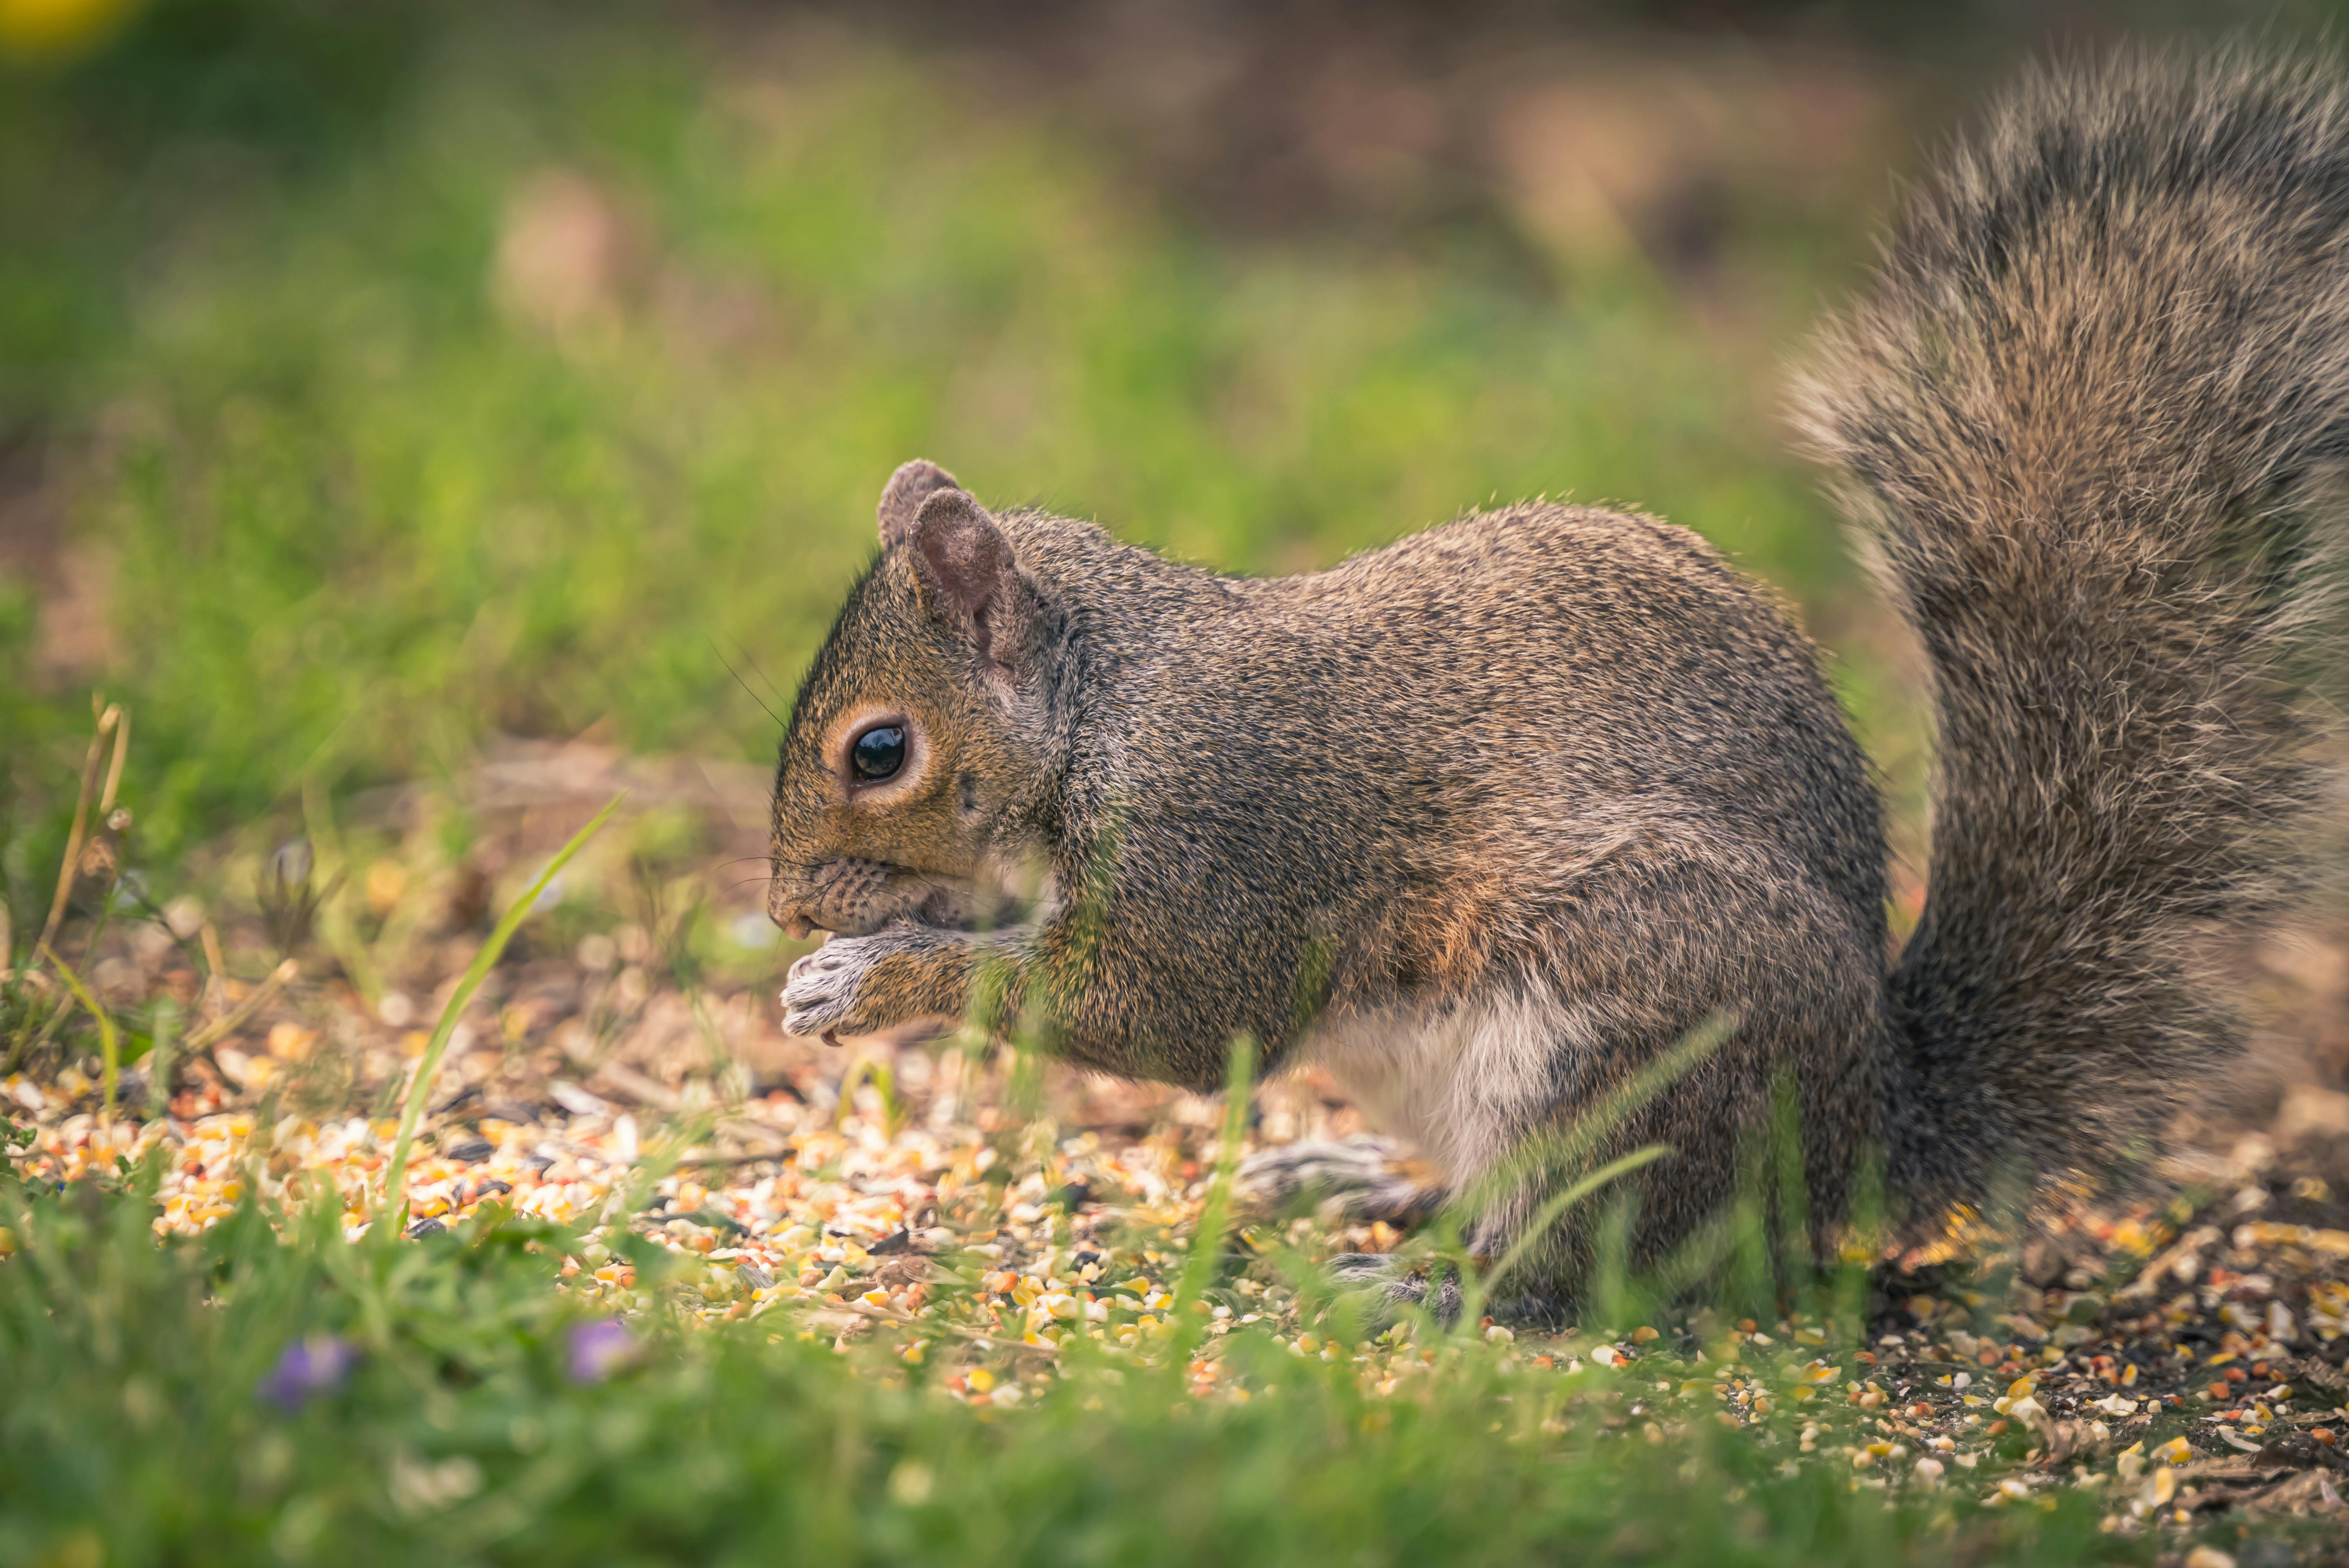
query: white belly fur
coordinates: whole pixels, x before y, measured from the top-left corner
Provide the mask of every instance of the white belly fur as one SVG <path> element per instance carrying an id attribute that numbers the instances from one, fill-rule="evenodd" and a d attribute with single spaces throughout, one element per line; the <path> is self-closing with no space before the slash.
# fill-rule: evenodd
<path id="1" fill-rule="evenodd" d="M 1305 1046 L 1305 1057 L 1329 1070 L 1374 1128 L 1411 1141 L 1455 1189 L 1503 1158 L 1579 1076 L 1572 1064 L 1590 1033 L 1586 1009 L 1560 1004 L 1546 991 L 1532 987 L 1440 1010 L 1388 1012 L 1330 1021 L 1317 1028 Z"/>

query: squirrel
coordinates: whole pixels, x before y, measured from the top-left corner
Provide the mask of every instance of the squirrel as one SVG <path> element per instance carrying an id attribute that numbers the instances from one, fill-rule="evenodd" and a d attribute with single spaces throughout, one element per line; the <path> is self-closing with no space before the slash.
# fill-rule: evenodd
<path id="1" fill-rule="evenodd" d="M 1883 803 L 1814 649 L 1778 605 L 1695 534 L 1640 513 L 1535 501 L 1468 516 L 1305 576 L 1219 576 L 1036 509 L 991 513 L 934 463 L 900 467 L 879 500 L 880 555 L 852 590 L 790 711 L 774 788 L 770 913 L 792 935 L 833 934 L 792 966 L 781 1003 L 794 1034 L 869 1034 L 921 1019 L 1030 1020 L 1051 1052 L 1083 1068 L 1216 1090 L 1244 1037 L 1269 1068 L 1312 1060 L 1437 1173 L 1418 1185 L 1340 1145 L 1276 1147 L 1249 1162 L 1260 1191 L 1350 1183 L 1353 1214 L 1409 1217 L 1448 1197 L 1472 1202 L 1468 1250 L 1488 1259 L 1526 1245 L 1551 1299 L 1569 1295 L 1593 1243 L 1543 1203 L 1559 1181 L 1509 1163 L 1612 1095 L 1627 1106 L 1592 1161 L 1661 1143 L 1672 1152 L 1628 1178 L 1636 1255 L 1657 1259 L 1724 1212 L 1754 1160 L 1798 1161 L 1816 1247 L 1879 1172 L 1894 1219 L 1923 1234 L 2015 1172 L 2043 1181 L 2116 1166 L 2145 1148 L 2186 1083 L 2239 1048 L 2238 1008 L 2204 942 L 2286 909 L 2329 786 L 2327 728 L 2308 683 L 2327 655 L 2335 471 L 2349 454 L 2349 94 L 2332 66 L 2240 49 L 2195 62 L 2144 51 L 2029 71 L 1908 197 L 1868 292 L 1826 327 L 1796 389 L 1803 445 L 1828 464 L 1864 556 L 1924 648 L 1937 726 L 1927 902 L 1905 944 L 1890 941 Z M 1713 1019 L 1719 1045 L 1644 1100 L 1627 1087 Z M 1406 1303 L 1453 1288 L 1361 1257 L 1340 1264 Z M 1023 886 L 1030 918 L 998 919 Z"/>

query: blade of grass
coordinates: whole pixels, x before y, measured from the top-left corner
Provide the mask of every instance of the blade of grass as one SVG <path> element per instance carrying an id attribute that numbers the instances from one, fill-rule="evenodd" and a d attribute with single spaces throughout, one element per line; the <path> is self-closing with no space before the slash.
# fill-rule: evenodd
<path id="1" fill-rule="evenodd" d="M 126 763 L 128 744 L 130 729 L 129 714 L 117 704 L 110 709 L 116 716 L 111 758 L 96 811 L 97 819 L 102 822 L 110 815 L 116 805 L 119 787 Z"/>
<path id="2" fill-rule="evenodd" d="M 854 1098 L 855 1091 L 868 1082 L 874 1087 L 882 1103 L 885 1133 L 894 1138 L 903 1124 L 903 1107 L 895 1091 L 894 1070 L 872 1057 L 864 1057 L 854 1063 L 843 1077 L 834 1116 L 834 1130 L 843 1127 L 854 1113 Z"/>
<path id="3" fill-rule="evenodd" d="M 171 1103 L 171 1076 L 173 1069 L 173 1038 L 179 1024 L 179 1009 L 167 998 L 156 1006 L 151 1025 L 151 1043 L 148 1057 L 147 1116 L 151 1119 L 165 1114 Z"/>
<path id="4" fill-rule="evenodd" d="M 595 1222 L 606 1245 L 650 1277 L 651 1272 L 674 1262 L 666 1249 L 636 1233 L 631 1220 L 644 1212 L 661 1181 L 678 1168 L 692 1148 L 710 1137 L 719 1113 L 708 1109 L 670 1124 L 640 1155 L 626 1181 L 615 1183 Z"/>
<path id="5" fill-rule="evenodd" d="M 1184 1366 L 1204 1330 L 1196 1306 L 1214 1276 L 1216 1262 L 1232 1219 L 1234 1185 L 1247 1120 L 1256 1059 L 1254 1042 L 1243 1037 L 1233 1043 L 1227 1069 L 1226 1105 L 1216 1163 L 1172 1310 L 1177 1326 L 1175 1341 L 1181 1352 L 1170 1360 L 1177 1367 Z"/>
<path id="6" fill-rule="evenodd" d="M 112 1018 L 98 1002 L 73 969 L 44 942 L 40 950 L 78 1002 L 96 1020 L 99 1028 L 103 1068 L 103 1096 L 104 1119 L 110 1124 L 113 1116 L 119 1067 L 119 1036 Z"/>
<path id="7" fill-rule="evenodd" d="M 119 872 L 109 879 L 100 902 L 98 913 L 86 936 L 80 962 L 85 966 L 91 962 L 111 918 L 116 903 L 114 893 L 120 884 Z M 34 1041 L 36 1047 L 46 1045 L 54 1036 L 76 1004 L 70 995 L 63 998 Z M 48 952 L 54 956 L 54 949 L 43 949 Z"/>
<path id="8" fill-rule="evenodd" d="M 1777 1252 L 1774 1288 L 1784 1289 L 1808 1279 L 1817 1261 L 1813 1247 L 1802 1123 L 1795 1085 L 1791 1070 L 1775 1074 L 1772 1086 L 1775 1161 L 1774 1169 Z"/>
<path id="9" fill-rule="evenodd" d="M 182 1048 L 188 1052 L 209 1053 L 212 1047 L 239 1030 L 301 972 L 298 961 L 287 957 L 229 1014 L 191 1032 L 182 1043 Z"/>
<path id="10" fill-rule="evenodd" d="M 626 796 L 624 789 L 558 851 L 535 881 L 511 904 L 467 968 L 443 1009 L 410 1085 L 404 1112 L 386 1173 L 383 1215 L 378 1226 L 396 1237 L 405 1227 L 397 1222 L 404 1207 L 406 1173 L 410 1148 L 429 1099 L 431 1084 L 461 1012 L 500 956 L 516 930 L 558 872 L 606 822 Z"/>
<path id="11" fill-rule="evenodd" d="M 1462 1222 L 1494 1203 L 1513 1186 L 1555 1172 L 1562 1174 L 1575 1170 L 1621 1123 L 1720 1047 L 1734 1031 L 1734 1020 L 1715 1014 L 1581 1113 L 1568 1128 L 1530 1141 L 1454 1198 L 1446 1209 Z"/>
<path id="12" fill-rule="evenodd" d="M 349 862 L 333 817 L 330 799 L 321 777 L 315 773 L 304 779 L 301 791 L 305 830 L 317 852 L 316 875 L 327 889 L 318 909 L 318 932 L 371 1010 L 380 1002 L 384 986 L 370 954 L 355 928 L 340 896 L 349 882 Z"/>
<path id="13" fill-rule="evenodd" d="M 1720 1047 L 1734 1033 L 1734 1019 L 1717 1013 L 1698 1025 L 1673 1046 L 1583 1110 L 1569 1126 L 1530 1141 L 1454 1196 L 1436 1217 L 1431 1231 L 1442 1239 L 1464 1235 L 1475 1215 L 1498 1202 L 1511 1188 L 1574 1175 L 1609 1135 L 1656 1096 Z M 1526 1248 L 1537 1241 L 1571 1204 L 1609 1181 L 1673 1151 L 1667 1146 L 1653 1145 L 1631 1153 L 1572 1186 L 1563 1202 L 1555 1195 L 1523 1230 L 1504 1261 L 1511 1268 L 1522 1262 Z M 1448 1261 L 1461 1281 L 1464 1307 L 1453 1326 L 1475 1326 L 1485 1300 L 1502 1278 L 1498 1271 L 1480 1271 L 1455 1238 L 1439 1242 L 1438 1256 Z"/>
<path id="14" fill-rule="evenodd" d="M 1569 1209 L 1609 1182 L 1675 1151 L 1670 1144 L 1656 1143 L 1627 1154 L 1588 1174 L 1546 1202 L 1526 1222 L 1516 1240 L 1479 1282 L 1471 1274 L 1467 1291 L 1471 1299 L 1461 1314 L 1462 1322 L 1474 1324 L 1480 1314 L 1481 1300 L 1495 1290 L 1535 1248 L 1549 1230 Z"/>
<path id="15" fill-rule="evenodd" d="M 77 804 L 52 904 L 36 947 L 36 953 L 48 950 L 67 911 L 87 835 L 101 764 L 107 754 L 106 744 L 123 717 L 119 705 L 106 707 L 97 717 L 96 727 L 87 752 Z"/>

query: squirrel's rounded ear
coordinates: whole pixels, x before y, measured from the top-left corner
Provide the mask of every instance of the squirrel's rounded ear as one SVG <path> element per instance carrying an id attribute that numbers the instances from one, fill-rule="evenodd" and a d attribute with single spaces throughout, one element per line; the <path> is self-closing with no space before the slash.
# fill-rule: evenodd
<path id="1" fill-rule="evenodd" d="M 1017 675 L 1036 623 L 1039 606 L 1034 588 L 1019 571 L 1009 540 L 992 518 L 967 493 L 956 488 L 932 491 L 921 501 L 909 533 L 917 576 L 937 612 L 966 631 L 981 663 L 1009 676 Z"/>
<path id="2" fill-rule="evenodd" d="M 905 542 L 910 536 L 923 500 L 938 490 L 960 489 L 955 478 L 938 466 L 923 459 L 901 464 L 889 480 L 877 506 L 879 531 L 885 549 Z"/>

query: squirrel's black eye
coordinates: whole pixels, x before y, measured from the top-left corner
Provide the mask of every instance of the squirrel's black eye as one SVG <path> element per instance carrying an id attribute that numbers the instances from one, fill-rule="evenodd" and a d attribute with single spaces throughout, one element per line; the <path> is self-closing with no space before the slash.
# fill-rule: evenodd
<path id="1" fill-rule="evenodd" d="M 851 768 L 861 781 L 879 781 L 894 776 L 903 765 L 906 750 L 905 731 L 899 726 L 881 726 L 866 731 L 853 743 L 851 753 Z"/>

